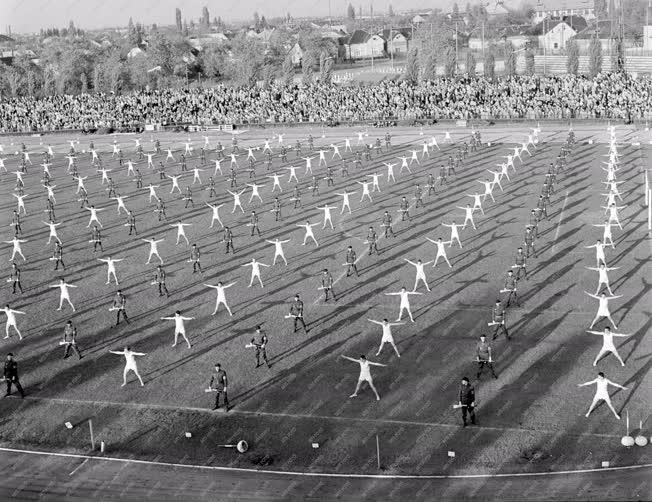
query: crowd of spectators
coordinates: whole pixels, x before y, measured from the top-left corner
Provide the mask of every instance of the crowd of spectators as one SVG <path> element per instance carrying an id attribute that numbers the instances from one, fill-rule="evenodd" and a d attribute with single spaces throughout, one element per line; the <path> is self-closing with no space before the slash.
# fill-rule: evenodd
<path id="1" fill-rule="evenodd" d="M 629 120 L 649 118 L 652 111 L 652 78 L 636 78 L 624 73 L 604 73 L 592 79 L 582 76 L 520 76 L 489 81 L 483 78 L 445 78 L 413 84 L 399 80 L 389 80 L 370 85 L 298 85 L 290 87 L 231 87 L 224 85 L 186 89 L 168 89 L 136 92 L 122 95 L 104 94 L 55 95 L 42 98 L 20 97 L 0 101 L 0 132 L 46 131 L 66 129 L 94 130 L 99 128 L 136 129 L 146 124 L 243 124 L 273 122 L 339 122 L 369 120 L 506 119 L 524 118 L 533 119 L 603 118 Z"/>

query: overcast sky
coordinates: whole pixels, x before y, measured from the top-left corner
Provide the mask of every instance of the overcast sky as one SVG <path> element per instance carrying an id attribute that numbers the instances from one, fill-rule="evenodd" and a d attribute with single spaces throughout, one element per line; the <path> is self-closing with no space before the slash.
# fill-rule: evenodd
<path id="1" fill-rule="evenodd" d="M 103 0 L 0 0 L 0 32 L 5 34 L 8 24 L 14 33 L 35 32 L 42 28 L 67 26 L 70 19 L 79 27 L 89 29 L 116 26 L 126 26 L 130 16 L 137 22 L 148 24 L 156 23 L 160 25 L 175 24 L 175 7 L 181 8 L 182 16 L 190 20 L 199 18 L 203 5 L 208 7 L 211 19 L 220 15 L 224 20 L 235 20 L 250 19 L 255 11 L 267 17 L 285 15 L 288 11 L 293 17 L 316 16 L 329 16 L 329 0 L 281 0 L 277 1 L 261 0 Z M 424 9 L 435 7 L 449 10 L 454 2 L 443 0 L 383 0 L 373 2 L 374 12 L 385 12 L 390 2 L 396 12 L 405 9 Z M 330 5 L 333 16 L 340 16 L 345 14 L 349 0 L 330 0 Z M 363 13 L 368 13 L 371 2 L 352 1 L 357 13 L 359 6 L 363 7 Z M 560 6 L 563 0 L 546 0 L 545 5 L 550 7 Z M 520 5 L 522 0 L 505 0 L 505 5 Z M 467 0 L 458 0 L 459 8 L 464 9 Z M 580 4 L 583 0 L 568 0 L 569 7 L 575 3 Z M 533 5 L 536 0 L 529 0 Z"/>

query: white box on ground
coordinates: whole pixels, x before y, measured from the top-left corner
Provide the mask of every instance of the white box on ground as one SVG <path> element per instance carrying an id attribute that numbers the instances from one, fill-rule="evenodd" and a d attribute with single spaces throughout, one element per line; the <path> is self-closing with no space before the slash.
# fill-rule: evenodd
<path id="1" fill-rule="evenodd" d="M 610 466 L 610 465 L 609 461 L 602 461 L 601 466 L 601 467 L 606 468 Z"/>
<path id="2" fill-rule="evenodd" d="M 448 457 L 453 458 L 455 457 L 455 452 L 453 451 L 448 451 Z"/>
<path id="3" fill-rule="evenodd" d="M 66 428 L 71 429 L 73 428 L 73 426 L 71 422 L 65 422 L 65 424 Z"/>
<path id="4" fill-rule="evenodd" d="M 315 449 L 319 448 L 319 444 L 320 443 L 314 442 L 311 444 L 313 449 Z"/>
<path id="5" fill-rule="evenodd" d="M 186 438 L 190 438 L 192 437 L 192 433 L 190 432 L 186 432 L 185 435 Z"/>

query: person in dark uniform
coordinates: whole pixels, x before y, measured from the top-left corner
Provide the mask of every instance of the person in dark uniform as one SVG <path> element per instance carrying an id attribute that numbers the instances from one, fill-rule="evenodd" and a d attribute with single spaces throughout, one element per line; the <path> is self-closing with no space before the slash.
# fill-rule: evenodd
<path id="1" fill-rule="evenodd" d="M 213 389 L 216 393 L 215 403 L 213 409 L 216 410 L 220 407 L 219 404 L 220 396 L 223 395 L 223 400 L 225 408 L 225 411 L 229 412 L 229 406 L 227 390 L 228 381 L 226 372 L 221 368 L 221 364 L 219 363 L 215 365 L 215 371 L 212 375 L 209 384 L 209 388 Z"/>
<path id="2" fill-rule="evenodd" d="M 260 325 L 257 325 L 255 333 L 249 345 L 247 346 L 255 348 L 256 368 L 262 365 L 260 361 L 261 356 L 268 368 L 272 368 L 268 361 L 266 353 L 266 346 L 268 342 L 268 338 L 265 332 L 263 332 Z"/>
<path id="3" fill-rule="evenodd" d="M 16 295 L 16 286 L 20 289 L 21 294 L 23 293 L 23 289 L 20 280 L 21 272 L 16 263 L 12 262 L 12 268 L 10 274 L 10 282 L 12 282 L 12 293 Z"/>
<path id="4" fill-rule="evenodd" d="M 25 398 L 25 394 L 21 385 L 18 377 L 17 362 L 13 358 L 13 353 L 8 353 L 7 356 L 4 367 L 4 377 L 6 382 L 7 388 L 6 392 L 5 397 L 11 395 L 11 388 L 12 384 L 16 386 L 17 389 L 21 395 L 21 398 Z"/>
<path id="5" fill-rule="evenodd" d="M 200 258 L 201 254 L 199 249 L 196 244 L 192 244 L 190 252 L 190 260 L 193 264 L 193 273 L 196 273 L 198 271 L 201 273 L 203 273 L 200 262 Z"/>
<path id="6" fill-rule="evenodd" d="M 19 213 L 15 210 L 13 210 L 11 227 L 12 226 L 14 229 L 14 233 L 15 237 L 20 237 L 18 236 L 22 235 L 21 220 Z"/>
<path id="7" fill-rule="evenodd" d="M 71 349 L 76 353 L 79 359 L 83 357 L 76 343 L 76 336 L 77 332 L 76 328 L 71 320 L 68 320 L 64 328 L 62 344 L 65 345 L 65 349 L 63 359 L 65 359 L 69 357 Z"/>
<path id="8" fill-rule="evenodd" d="M 415 208 L 417 208 L 424 205 L 422 199 L 423 195 L 423 191 L 419 184 L 416 184 L 415 191 L 415 195 L 414 197 L 416 201 Z"/>
<path id="9" fill-rule="evenodd" d="M 400 203 L 399 208 L 399 212 L 401 212 L 401 221 L 405 221 L 406 217 L 410 222 L 411 220 L 409 213 L 409 202 L 408 202 L 406 197 L 402 197 Z"/>
<path id="10" fill-rule="evenodd" d="M 95 253 L 98 246 L 102 252 L 104 252 L 102 244 L 102 239 L 100 230 L 98 226 L 94 225 L 91 232 L 91 238 L 90 242 L 94 243 L 93 244 L 93 252 Z"/>
<path id="11" fill-rule="evenodd" d="M 137 167 L 136 172 L 135 179 L 136 183 L 136 187 L 137 189 L 141 189 L 143 186 L 142 182 L 143 180 L 142 174 Z"/>
<path id="12" fill-rule="evenodd" d="M 377 245 L 377 235 L 373 227 L 369 227 L 369 230 L 367 235 L 367 239 L 366 241 L 369 247 L 368 253 L 369 257 L 374 251 L 378 255 L 379 253 Z"/>
<path id="13" fill-rule="evenodd" d="M 158 265 L 155 274 L 155 281 L 158 286 L 159 296 L 163 296 L 164 292 L 167 297 L 170 297 L 169 292 L 166 286 L 166 274 L 164 270 L 161 265 Z"/>
<path id="14" fill-rule="evenodd" d="M 528 280 L 526 264 L 527 261 L 523 251 L 522 247 L 518 247 L 515 259 L 515 264 L 511 267 L 516 269 L 516 278 L 518 281 L 521 277 L 521 273 L 523 274 L 526 280 Z"/>
<path id="15" fill-rule="evenodd" d="M 116 326 L 118 326 L 120 322 L 120 318 L 121 312 L 123 317 L 127 324 L 131 323 L 130 322 L 126 313 L 126 297 L 121 290 L 118 290 L 114 299 L 112 308 L 117 310 Z"/>
<path id="16" fill-rule="evenodd" d="M 354 271 L 358 278 L 359 274 L 357 269 L 356 260 L 357 258 L 356 253 L 352 246 L 348 246 L 347 251 L 346 257 L 347 273 L 348 278 Z"/>
<path id="17" fill-rule="evenodd" d="M 224 233 L 223 242 L 225 242 L 226 246 L 226 248 L 225 253 L 228 254 L 230 248 L 232 253 L 236 253 L 233 244 L 233 235 L 229 227 L 225 227 L 224 229 Z"/>
<path id="18" fill-rule="evenodd" d="M 534 235 L 532 232 L 531 227 L 528 226 L 524 235 L 524 241 L 526 248 L 526 258 L 530 258 L 530 252 L 532 252 L 533 257 L 536 258 L 536 253 L 534 245 Z"/>
<path id="19" fill-rule="evenodd" d="M 324 291 L 325 297 L 325 301 L 328 301 L 329 292 L 335 301 L 337 301 L 337 298 L 333 290 L 333 285 L 334 283 L 333 278 L 328 269 L 323 269 L 321 281 L 322 281 L 322 288 Z"/>
<path id="20" fill-rule="evenodd" d="M 538 215 L 536 210 L 532 209 L 529 216 L 529 223 L 528 227 L 532 229 L 534 237 L 537 238 L 539 237 L 538 232 L 539 215 Z"/>
<path id="21" fill-rule="evenodd" d="M 461 408 L 462 412 L 463 426 L 467 427 L 467 413 L 470 417 L 472 425 L 476 425 L 476 420 L 474 408 L 475 406 L 475 398 L 474 387 L 469 382 L 468 377 L 464 377 L 461 384 L 458 404 Z"/>
<path id="22" fill-rule="evenodd" d="M 259 220 L 258 216 L 255 211 L 252 211 L 250 217 L 250 221 L 249 225 L 251 226 L 251 236 L 254 236 L 254 233 L 257 232 L 259 237 L 260 235 L 261 237 L 261 233 L 259 229 Z"/>
<path id="23" fill-rule="evenodd" d="M 138 235 L 136 227 L 136 220 L 135 216 L 132 211 L 128 211 L 127 220 L 127 224 L 129 227 L 129 234 L 127 235 L 132 235 L 132 231 L 133 232 L 137 235 Z"/>
<path id="24" fill-rule="evenodd" d="M 290 316 L 294 318 L 294 332 L 298 331 L 298 323 L 300 322 L 304 330 L 307 334 L 308 330 L 304 321 L 303 316 L 304 304 L 300 299 L 300 295 L 297 293 L 294 298 L 294 301 L 290 308 Z"/>
<path id="25" fill-rule="evenodd" d="M 59 242 L 55 242 L 55 248 L 53 258 L 52 258 L 55 262 L 55 269 L 53 270 L 58 270 L 58 267 L 60 263 L 65 271 L 65 265 L 62 258 L 63 253 L 63 249 L 61 244 Z"/>
<path id="26" fill-rule="evenodd" d="M 510 339 L 508 331 L 505 324 L 506 320 L 506 312 L 501 302 L 498 298 L 492 310 L 492 320 L 491 325 L 495 325 L 495 329 L 493 335 L 493 339 L 496 339 L 500 330 L 503 332 L 508 340 Z"/>
<path id="27" fill-rule="evenodd" d="M 497 378 L 493 365 L 492 352 L 491 346 L 486 340 L 486 335 L 480 334 L 480 340 L 476 346 L 476 353 L 478 365 L 477 376 L 477 380 L 479 380 L 485 366 L 488 366 L 494 378 Z"/>
<path id="28" fill-rule="evenodd" d="M 158 221 L 163 221 L 161 220 L 167 221 L 167 217 L 165 211 L 165 204 L 162 198 L 159 198 L 157 202 L 157 207 L 155 211 L 158 215 Z"/>
<path id="29" fill-rule="evenodd" d="M 393 231 L 392 226 L 392 217 L 389 213 L 388 211 L 385 211 L 382 219 L 382 223 L 381 226 L 384 227 L 384 234 L 385 238 L 388 238 L 390 234 L 395 238 L 396 236 Z"/>
<path id="30" fill-rule="evenodd" d="M 520 307 L 520 303 L 517 294 L 517 279 L 514 275 L 512 270 L 509 270 L 505 279 L 504 286 L 504 292 L 508 293 L 507 299 L 505 307 L 506 309 L 510 306 L 512 299 L 515 301 L 517 306 Z"/>

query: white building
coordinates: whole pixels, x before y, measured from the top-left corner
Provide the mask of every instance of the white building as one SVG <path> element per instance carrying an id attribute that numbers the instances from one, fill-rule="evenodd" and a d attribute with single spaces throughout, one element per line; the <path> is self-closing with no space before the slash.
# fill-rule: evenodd
<path id="1" fill-rule="evenodd" d="M 537 24 L 541 22 L 546 18 L 559 18 L 567 16 L 577 16 L 582 17 L 588 21 L 595 19 L 594 7 L 574 7 L 570 8 L 555 9 L 536 11 L 532 20 L 533 24 Z"/>

